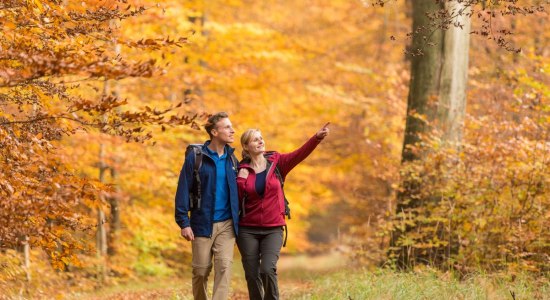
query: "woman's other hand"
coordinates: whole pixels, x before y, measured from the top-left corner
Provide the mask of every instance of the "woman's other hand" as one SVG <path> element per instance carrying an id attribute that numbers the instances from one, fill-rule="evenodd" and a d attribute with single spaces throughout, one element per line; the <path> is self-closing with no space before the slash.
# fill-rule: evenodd
<path id="1" fill-rule="evenodd" d="M 320 140 L 324 139 L 329 134 L 330 130 L 328 127 L 330 124 L 330 122 L 327 122 L 316 134 L 316 138 Z"/>
<path id="2" fill-rule="evenodd" d="M 245 179 L 248 177 L 249 173 L 249 172 L 246 168 L 242 168 L 239 170 L 238 177 L 246 178 Z"/>

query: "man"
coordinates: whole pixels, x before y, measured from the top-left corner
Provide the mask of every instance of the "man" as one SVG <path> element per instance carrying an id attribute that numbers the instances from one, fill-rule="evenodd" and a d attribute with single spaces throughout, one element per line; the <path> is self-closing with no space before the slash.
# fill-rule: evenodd
<path id="1" fill-rule="evenodd" d="M 238 193 L 236 183 L 236 160 L 234 161 L 234 149 L 227 144 L 234 142 L 234 130 L 226 112 L 220 112 L 209 118 L 205 128 L 210 137 L 201 148 L 202 162 L 199 169 L 200 185 L 200 201 L 196 203 L 190 201 L 195 160 L 198 156 L 192 151 L 186 156 L 184 164 L 180 174 L 175 200 L 175 219 L 181 230 L 181 235 L 187 240 L 192 242 L 192 261 L 193 277 L 192 282 L 194 299 L 199 300 L 208 299 L 207 292 L 207 280 L 212 267 L 212 261 L 214 257 L 214 277 L 213 300 L 227 299 L 229 294 L 230 276 L 235 239 L 238 229 Z"/>

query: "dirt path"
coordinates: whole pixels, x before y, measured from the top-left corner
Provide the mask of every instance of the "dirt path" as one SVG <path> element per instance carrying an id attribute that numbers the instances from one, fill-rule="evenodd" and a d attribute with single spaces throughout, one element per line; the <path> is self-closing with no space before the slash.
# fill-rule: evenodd
<path id="1" fill-rule="evenodd" d="M 279 281 L 281 298 L 286 299 L 291 299 L 303 294 L 314 288 L 314 279 L 329 271 L 345 267 L 346 263 L 345 257 L 336 251 L 328 254 L 313 256 L 301 255 L 293 256 L 285 255 L 281 256 L 278 265 Z M 190 278 L 186 277 L 184 278 L 175 278 L 163 279 L 159 282 L 149 282 L 109 288 L 105 290 L 97 292 L 91 295 L 75 295 L 74 299 L 83 299 L 94 300 L 105 299 L 109 300 L 174 299 L 192 299 L 191 282 Z M 248 299 L 248 295 L 242 267 L 239 262 L 235 261 L 233 269 L 232 288 L 231 300 L 244 300 Z M 209 283 L 211 289 L 212 282 Z"/>

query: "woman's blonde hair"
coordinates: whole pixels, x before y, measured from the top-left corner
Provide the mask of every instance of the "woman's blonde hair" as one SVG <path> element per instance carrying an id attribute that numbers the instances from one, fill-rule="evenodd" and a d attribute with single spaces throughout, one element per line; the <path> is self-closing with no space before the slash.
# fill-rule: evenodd
<path id="1" fill-rule="evenodd" d="M 261 131 L 258 129 L 248 129 L 242 134 L 241 139 L 241 145 L 243 149 L 242 154 L 243 160 L 246 159 L 250 158 L 250 155 L 248 151 L 246 149 L 245 151 L 245 146 L 249 144 L 251 141 L 255 133 L 260 133 L 261 135 Z"/>

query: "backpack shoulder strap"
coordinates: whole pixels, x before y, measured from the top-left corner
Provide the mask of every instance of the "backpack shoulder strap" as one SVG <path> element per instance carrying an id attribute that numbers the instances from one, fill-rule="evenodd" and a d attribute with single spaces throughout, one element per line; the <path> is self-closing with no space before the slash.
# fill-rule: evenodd
<path id="1" fill-rule="evenodd" d="M 194 163 L 193 174 L 193 181 L 191 189 L 193 191 L 190 200 L 190 207 L 191 209 L 195 208 L 200 209 L 201 207 L 201 201 L 202 189 L 199 171 L 202 165 L 202 161 L 203 155 L 201 147 L 194 145 L 192 147 L 195 159 Z"/>
<path id="2" fill-rule="evenodd" d="M 285 205 L 285 215 L 289 218 L 287 219 L 291 219 L 291 217 L 289 203 L 284 191 L 284 180 L 277 164 L 275 164 L 274 172 L 276 176 L 280 183 L 282 189 Z M 266 152 L 265 157 L 268 158 L 275 152 Z M 284 244 L 286 245 L 286 238 Z"/>
<path id="3" fill-rule="evenodd" d="M 234 153 L 232 153 L 230 158 L 232 162 L 233 170 L 236 172 L 238 172 L 238 160 Z"/>
<path id="4" fill-rule="evenodd" d="M 279 168 L 278 164 L 275 164 L 275 167 L 274 172 L 281 185 L 282 188 L 284 188 L 284 180 L 280 171 Z M 267 160 L 272 155 L 275 153 L 273 151 L 269 151 L 264 154 L 264 156 Z"/>
<path id="5" fill-rule="evenodd" d="M 283 179 L 280 171 L 278 165 L 275 165 L 275 167 L 274 171 L 276 176 L 280 182 L 282 188 L 284 188 L 284 181 Z"/>
<path id="6" fill-rule="evenodd" d="M 202 149 L 199 148 L 201 147 L 193 147 L 193 149 L 195 156 L 194 171 L 197 172 L 199 172 L 198 171 L 202 165 L 202 154 L 203 156 Z"/>

